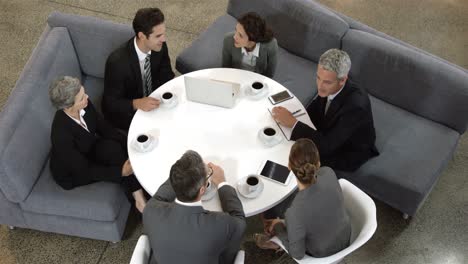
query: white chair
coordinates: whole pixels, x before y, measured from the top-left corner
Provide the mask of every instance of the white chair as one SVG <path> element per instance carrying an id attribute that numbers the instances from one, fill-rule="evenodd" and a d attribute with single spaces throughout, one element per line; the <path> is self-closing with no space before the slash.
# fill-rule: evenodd
<path id="1" fill-rule="evenodd" d="M 131 258 L 130 263 L 131 264 L 148 264 L 151 252 L 151 249 L 148 236 L 146 235 L 141 235 L 138 240 Z"/>
<path id="2" fill-rule="evenodd" d="M 320 258 L 316 258 L 306 255 L 303 259 L 299 260 L 295 259 L 296 262 L 302 264 L 329 264 L 338 263 L 346 256 L 356 250 L 368 241 L 373 235 L 377 227 L 376 214 L 376 209 L 375 204 L 370 197 L 350 182 L 344 179 L 340 179 L 339 183 L 341 187 L 344 198 L 345 207 L 349 215 L 352 229 L 351 236 L 351 242 L 349 246 L 341 251 L 327 257 Z M 271 240 L 279 245 L 286 250 L 280 240 L 275 235 Z"/>
<path id="3" fill-rule="evenodd" d="M 141 235 L 136 245 L 130 261 L 130 264 L 148 264 L 150 256 L 151 250 L 149 239 L 147 235 Z M 244 250 L 240 250 L 236 256 L 235 260 L 233 264 L 244 264 L 245 254 Z"/>
<path id="4" fill-rule="evenodd" d="M 237 254 L 233 264 L 244 264 L 245 258 L 245 252 L 244 250 L 240 250 Z"/>

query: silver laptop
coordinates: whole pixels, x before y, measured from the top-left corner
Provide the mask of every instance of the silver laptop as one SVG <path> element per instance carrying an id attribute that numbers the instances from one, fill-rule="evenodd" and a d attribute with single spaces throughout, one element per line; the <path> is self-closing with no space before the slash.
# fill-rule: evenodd
<path id="1" fill-rule="evenodd" d="M 229 108 L 234 107 L 240 88 L 240 84 L 236 83 L 219 80 L 203 78 L 184 76 L 185 86 L 186 95 L 188 100 L 196 102 L 201 103 Z"/>

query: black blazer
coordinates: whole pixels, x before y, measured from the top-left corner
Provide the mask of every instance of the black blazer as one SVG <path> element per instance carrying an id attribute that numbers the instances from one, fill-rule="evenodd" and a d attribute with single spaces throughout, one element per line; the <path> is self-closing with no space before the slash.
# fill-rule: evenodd
<path id="1" fill-rule="evenodd" d="M 115 126 L 125 130 L 128 130 L 135 111 L 132 104 L 132 99 L 143 98 L 143 85 L 140 66 L 134 44 L 134 38 L 132 38 L 119 48 L 111 53 L 106 61 L 104 83 L 104 92 L 102 102 L 102 109 L 105 117 Z M 174 74 L 171 67 L 170 60 L 166 43 L 164 43 L 160 52 L 152 51 L 150 60 L 151 64 L 152 82 L 152 91 L 156 90 L 161 85 L 174 78 Z"/>
<path id="2" fill-rule="evenodd" d="M 97 113 L 90 100 L 85 110 L 84 119 L 88 128 L 89 132 L 87 131 L 73 120 L 62 110 L 58 110 L 55 114 L 51 130 L 51 141 L 52 147 L 50 161 L 50 168 L 55 181 L 63 188 L 67 190 L 101 180 L 108 181 L 120 182 L 122 171 L 122 165 L 118 166 L 105 166 L 94 161 L 95 159 L 94 147 L 96 142 L 100 137 L 115 140 L 125 147 L 126 140 L 124 135 L 120 133 L 115 129 Z"/>
<path id="3" fill-rule="evenodd" d="M 318 148 L 321 158 L 322 166 L 328 166 L 336 170 L 353 171 L 360 167 L 363 163 L 372 157 L 377 156 L 378 152 L 374 145 L 376 137 L 370 101 L 366 92 L 356 87 L 348 80 L 340 93 L 332 101 L 326 114 L 324 116 L 325 106 L 328 99 L 317 96 L 306 109 L 317 130 L 315 130 L 301 122 L 297 123 L 292 132 L 291 139 L 296 140 L 300 138 L 308 138 L 314 141 Z"/>

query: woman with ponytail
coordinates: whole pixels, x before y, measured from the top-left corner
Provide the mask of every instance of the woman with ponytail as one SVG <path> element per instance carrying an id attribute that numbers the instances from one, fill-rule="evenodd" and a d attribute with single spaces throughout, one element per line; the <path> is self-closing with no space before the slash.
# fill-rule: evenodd
<path id="1" fill-rule="evenodd" d="M 243 69 L 255 72 L 266 76 L 272 78 L 275 72 L 277 61 L 277 57 L 278 47 L 277 42 L 273 35 L 272 31 L 268 28 L 264 19 L 254 12 L 250 12 L 240 17 L 234 31 L 226 34 L 223 44 L 222 65 L 223 67 Z"/>
<path id="2" fill-rule="evenodd" d="M 297 177 L 298 191 L 280 204 L 264 213 L 265 223 L 265 234 L 254 234 L 256 245 L 263 249 L 272 249 L 279 250 L 279 246 L 268 240 L 273 236 L 277 236 L 293 258 L 301 259 L 307 254 L 316 257 L 325 257 L 333 254 L 349 246 L 351 231 L 350 221 L 345 208 L 341 189 L 335 174 L 330 167 L 320 167 L 320 157 L 316 146 L 310 139 L 298 139 L 292 147 L 289 156 L 289 167 Z"/>

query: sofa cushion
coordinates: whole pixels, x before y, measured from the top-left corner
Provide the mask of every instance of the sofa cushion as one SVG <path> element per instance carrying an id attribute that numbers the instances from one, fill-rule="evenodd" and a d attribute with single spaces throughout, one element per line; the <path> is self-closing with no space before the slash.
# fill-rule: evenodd
<path id="1" fill-rule="evenodd" d="M 307 105 L 317 93 L 316 80 L 316 76 L 317 64 L 313 62 L 292 54 L 282 48 L 279 48 L 278 59 L 278 63 L 275 74 L 273 79 L 280 83 L 288 89 L 301 101 L 303 105 Z"/>
<path id="2" fill-rule="evenodd" d="M 95 77 L 94 76 L 84 75 L 82 81 L 82 85 L 86 88 L 86 92 L 93 104 L 95 109 L 99 112 L 100 112 L 101 108 L 101 100 L 104 88 L 104 79 Z"/>
<path id="3" fill-rule="evenodd" d="M 54 12 L 48 17 L 48 24 L 52 27 L 66 27 L 70 33 L 71 38 L 80 62 L 81 68 L 85 74 L 97 77 L 104 78 L 105 63 L 110 53 L 132 37 L 134 34 L 133 29 L 128 25 L 116 23 L 93 17 L 65 14 Z"/>
<path id="4" fill-rule="evenodd" d="M 345 21 L 335 14 L 321 5 L 311 1 L 297 0 L 290 0 L 286 1 L 280 0 L 230 0 L 227 13 L 237 18 L 248 12 L 254 11 L 258 13 L 266 19 L 267 23 L 273 31 L 279 45 L 294 54 L 308 59 L 317 62 L 320 56 L 328 49 L 341 47 L 341 39 L 349 27 Z"/>
<path id="5" fill-rule="evenodd" d="M 410 48 L 369 33 L 357 30 L 350 30 L 343 39 L 343 50 L 349 53 L 352 63 L 350 75 L 357 82 L 360 87 L 365 89 L 374 96 L 408 111 L 455 129 L 461 134 L 466 130 L 468 120 L 468 72 L 460 67 L 453 65 L 435 57 L 427 55 Z"/>
<path id="6" fill-rule="evenodd" d="M 222 67 L 222 55 L 223 41 L 225 34 L 235 29 L 236 19 L 229 15 L 224 15 L 220 17 L 206 30 L 187 48 L 177 56 L 176 63 L 176 68 L 180 73 L 184 74 L 192 71 L 209 68 Z"/>
<path id="7" fill-rule="evenodd" d="M 50 171 L 48 162 L 31 193 L 25 201 L 20 203 L 21 208 L 26 211 L 40 214 L 64 216 L 101 221 L 114 221 L 118 216 L 120 209 L 126 198 L 120 185 L 113 183 L 100 182 L 80 187 L 70 190 L 65 190 L 55 183 Z"/>
<path id="8" fill-rule="evenodd" d="M 68 32 L 65 28 L 54 28 L 48 34 L 44 35 L 44 39 L 34 52 L 24 69 L 29 69 L 23 72 L 0 116 L 0 162 L 0 187 L 8 199 L 14 202 L 19 202 L 24 200 L 30 192 L 47 159 L 50 148 L 50 127 L 55 110 L 52 106 L 48 97 L 48 89 L 52 80 L 61 75 L 68 75 L 81 77 L 81 71 Z"/>
<path id="9" fill-rule="evenodd" d="M 376 145 L 380 155 L 370 160 L 353 173 L 338 172 L 339 177 L 344 177 L 356 184 L 366 192 L 407 214 L 413 215 L 436 182 L 438 177 L 455 150 L 459 137 L 457 132 L 449 128 L 396 107 L 370 95 L 376 131 Z"/>

